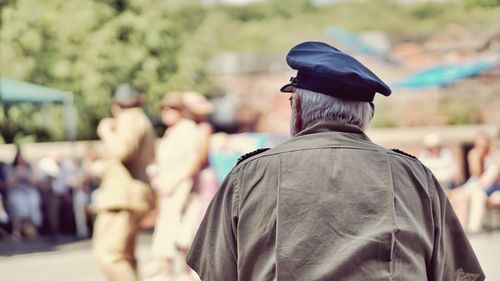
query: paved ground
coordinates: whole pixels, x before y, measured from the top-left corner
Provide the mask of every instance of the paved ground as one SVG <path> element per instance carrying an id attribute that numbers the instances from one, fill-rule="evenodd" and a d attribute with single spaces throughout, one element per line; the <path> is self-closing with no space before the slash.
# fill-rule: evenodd
<path id="1" fill-rule="evenodd" d="M 41 241 L 29 243 L 25 245 L 15 245 L 4 240 L 0 241 L 0 279 L 3 281 L 26 281 L 30 280 L 45 281 L 65 281 L 69 280 L 76 281 L 105 281 L 98 268 L 93 258 L 89 248 L 90 244 L 88 240 L 82 241 L 69 241 L 67 239 L 60 242 L 60 244 L 53 246 L 47 242 Z M 500 232 L 488 233 L 478 234 L 470 237 L 471 242 L 485 271 L 489 281 L 500 281 Z M 145 269 L 145 264 L 151 260 L 151 256 L 149 250 L 150 236 L 143 236 L 139 244 L 138 253 L 141 268 Z M 38 251 L 33 253 L 29 251 Z"/>
<path id="2" fill-rule="evenodd" d="M 4 240 L 0 241 L 0 280 L 5 281 L 29 281 L 33 280 L 42 281 L 105 281 L 95 261 L 90 249 L 90 240 L 72 241 L 67 238 L 63 238 L 55 243 L 48 241 L 33 241 L 20 244 L 10 241 L 10 243 Z M 137 253 L 141 269 L 147 268 L 147 264 L 152 260 L 149 249 L 150 241 L 150 236 L 145 235 L 141 237 Z"/>
<path id="3" fill-rule="evenodd" d="M 500 258 L 500 232 L 496 230 L 496 232 L 477 234 L 469 237 L 471 243 L 485 272 L 488 281 L 500 281 L 500 268 L 499 264 Z"/>

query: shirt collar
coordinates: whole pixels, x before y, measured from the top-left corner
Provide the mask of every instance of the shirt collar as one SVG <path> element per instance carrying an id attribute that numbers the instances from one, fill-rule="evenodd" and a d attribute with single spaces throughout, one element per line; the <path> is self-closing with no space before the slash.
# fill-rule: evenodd
<path id="1" fill-rule="evenodd" d="M 329 132 L 342 132 L 346 133 L 359 134 L 362 139 L 370 140 L 361 129 L 357 126 L 336 121 L 330 120 L 318 120 L 297 134 L 296 136 L 302 136 L 316 133 Z"/>

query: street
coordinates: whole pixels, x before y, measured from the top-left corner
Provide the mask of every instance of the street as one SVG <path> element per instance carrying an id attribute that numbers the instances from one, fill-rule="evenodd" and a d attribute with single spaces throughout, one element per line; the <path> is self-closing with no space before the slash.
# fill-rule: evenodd
<path id="1" fill-rule="evenodd" d="M 105 281 L 92 255 L 90 248 L 90 241 L 87 240 L 65 243 L 58 246 L 52 247 L 45 243 L 37 243 L 30 246 L 44 252 L 28 253 L 30 245 L 23 245 L 19 250 L 20 254 L 16 254 L 16 250 L 10 245 L 5 245 L 6 241 L 5 239 L 0 242 L 0 276 L 2 281 L 29 281 L 33 280 L 42 281 L 65 281 L 69 280 L 74 281 Z M 477 234 L 470 237 L 470 241 L 476 252 L 489 281 L 500 281 L 500 268 L 497 261 L 500 257 L 500 232 L 494 232 L 488 233 Z M 144 276 L 148 266 L 146 265 L 152 260 L 149 245 L 151 236 L 143 235 L 140 240 L 138 250 L 139 266 L 142 271 L 142 276 Z"/>

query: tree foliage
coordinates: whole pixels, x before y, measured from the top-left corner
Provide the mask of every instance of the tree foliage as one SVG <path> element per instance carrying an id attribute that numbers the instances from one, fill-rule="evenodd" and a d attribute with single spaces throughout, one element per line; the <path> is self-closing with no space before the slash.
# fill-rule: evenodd
<path id="1" fill-rule="evenodd" d="M 108 115 L 113 91 L 119 83 L 128 82 L 144 93 L 150 111 L 155 109 L 155 105 L 167 91 L 188 89 L 207 93 L 212 87 L 210 73 L 206 67 L 208 59 L 217 52 L 226 50 L 242 52 L 283 52 L 298 41 L 313 37 L 320 39 L 328 27 L 333 25 L 355 31 L 366 30 L 380 30 L 388 32 L 393 36 L 400 34 L 418 34 L 438 30 L 446 23 L 463 24 L 487 24 L 499 16 L 498 0 L 464 0 L 456 2 L 402 6 L 396 0 L 356 1 L 329 6 L 313 6 L 309 0 L 271 0 L 247 6 L 224 6 L 208 7 L 200 6 L 196 0 L 4 0 L 0 0 L 1 15 L 0 50 L 0 75 L 73 92 L 78 114 L 78 139 L 95 139 L 95 129 L 99 120 Z M 62 118 L 51 118 L 45 116 L 62 116 L 58 108 L 45 109 L 22 106 L 14 110 L 11 117 L 16 118 L 12 123 L 24 135 L 34 135 L 33 140 L 57 140 L 62 138 Z M 0 114 L 0 121 L 5 128 L 5 123 Z M 52 125 L 46 126 L 48 119 Z"/>
<path id="2" fill-rule="evenodd" d="M 48 0 L 44 1 L 32 0 L 21 0 L 8 3 L 2 7 L 1 53 L 1 75 L 74 92 L 78 115 L 78 138 L 83 139 L 95 137 L 95 128 L 98 121 L 109 113 L 112 92 L 119 83 L 127 82 L 146 94 L 147 100 L 158 101 L 167 89 L 180 88 L 192 88 L 202 90 L 205 82 L 203 64 L 197 63 L 195 69 L 186 69 L 191 75 L 179 72 L 183 49 L 191 44 L 188 37 L 199 28 L 205 17 L 205 12 L 201 7 L 192 5 L 175 6 L 163 1 L 99 1 L 83 0 L 66 1 Z"/>

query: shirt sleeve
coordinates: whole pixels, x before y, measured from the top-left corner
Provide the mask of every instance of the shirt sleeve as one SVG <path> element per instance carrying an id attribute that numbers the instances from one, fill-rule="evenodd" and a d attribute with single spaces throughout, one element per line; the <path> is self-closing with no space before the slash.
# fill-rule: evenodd
<path id="1" fill-rule="evenodd" d="M 187 258 L 187 263 L 193 270 L 197 272 L 202 281 L 238 280 L 237 273 L 237 253 L 236 230 L 238 219 L 238 190 L 236 184 L 236 176 L 230 173 L 223 183 L 221 187 L 214 197 L 208 208 L 189 251 Z"/>
<path id="2" fill-rule="evenodd" d="M 430 269 L 428 270 L 429 280 L 436 281 L 459 281 L 463 280 L 478 281 L 485 280 L 485 276 L 482 270 L 475 254 L 453 209 L 444 192 L 435 177 L 427 170 L 430 193 L 432 198 L 432 202 L 434 225 L 434 247 L 431 260 Z"/>

